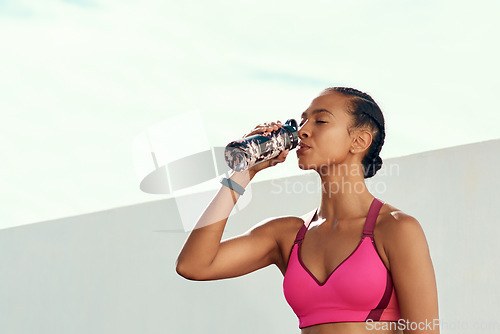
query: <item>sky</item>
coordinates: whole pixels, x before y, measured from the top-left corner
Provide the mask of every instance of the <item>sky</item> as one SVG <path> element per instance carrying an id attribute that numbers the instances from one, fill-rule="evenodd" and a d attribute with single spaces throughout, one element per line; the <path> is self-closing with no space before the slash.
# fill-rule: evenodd
<path id="1" fill-rule="evenodd" d="M 169 145 L 179 147 L 190 133 L 190 119 L 174 118 L 197 110 L 202 117 L 208 147 L 222 146 L 248 132 L 258 123 L 298 118 L 318 92 L 328 86 L 351 86 L 371 94 L 384 111 L 387 136 L 381 155 L 383 159 L 500 138 L 499 108 L 495 98 L 500 87 L 500 49 L 498 41 L 500 26 L 496 17 L 500 4 L 492 0 L 467 1 L 363 0 L 345 1 L 327 0 L 295 1 L 234 0 L 230 1 L 106 0 L 0 0 L 0 90 L 0 148 L 2 155 L 0 229 L 163 199 L 171 195 L 145 193 L 139 188 L 140 178 L 133 150 L 135 138 L 159 124 L 168 123 L 177 130 L 177 137 Z M 257 175 L 255 181 L 302 173 L 291 155 L 285 163 Z"/>

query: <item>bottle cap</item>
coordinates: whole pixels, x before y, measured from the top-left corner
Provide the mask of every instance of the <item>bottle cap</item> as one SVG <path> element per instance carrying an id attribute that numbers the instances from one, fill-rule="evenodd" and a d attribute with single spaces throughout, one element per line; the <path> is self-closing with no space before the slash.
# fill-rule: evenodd
<path id="1" fill-rule="evenodd" d="M 284 129 L 288 131 L 291 135 L 291 140 L 292 146 L 290 150 L 295 148 L 298 144 L 298 127 L 297 123 L 295 119 L 288 119 L 282 126 Z"/>

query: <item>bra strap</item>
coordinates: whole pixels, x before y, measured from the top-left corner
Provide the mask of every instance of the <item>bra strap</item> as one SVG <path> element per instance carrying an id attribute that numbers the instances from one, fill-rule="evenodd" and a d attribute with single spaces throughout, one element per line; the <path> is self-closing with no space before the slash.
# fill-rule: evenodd
<path id="1" fill-rule="evenodd" d="M 373 236 L 373 232 L 379 212 L 384 203 L 384 202 L 376 198 L 375 197 L 371 204 L 366 220 L 363 230 L 363 236 Z"/>
<path id="2" fill-rule="evenodd" d="M 306 226 L 306 223 L 304 223 L 299 230 L 296 236 L 295 242 L 293 243 L 301 243 L 304 238 L 306 232 L 309 226 L 313 219 L 316 215 L 318 209 L 317 208 L 314 212 L 314 214 L 308 219 L 307 220 L 308 222 Z"/>

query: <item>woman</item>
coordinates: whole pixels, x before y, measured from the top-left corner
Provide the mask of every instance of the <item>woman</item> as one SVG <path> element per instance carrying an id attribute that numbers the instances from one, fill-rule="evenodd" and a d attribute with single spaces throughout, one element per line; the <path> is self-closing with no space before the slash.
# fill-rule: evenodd
<path id="1" fill-rule="evenodd" d="M 302 334 L 409 333 L 439 333 L 436 280 L 425 236 L 418 221 L 394 207 L 377 199 L 368 191 L 364 179 L 373 176 L 382 164 L 379 154 L 385 139 L 384 119 L 379 107 L 369 95 L 351 88 L 334 87 L 326 89 L 314 99 L 302 116 L 299 129 L 299 148 L 296 152 L 300 169 L 315 169 L 321 180 L 322 197 L 319 207 L 301 217 L 280 217 L 262 222 L 245 234 L 220 242 L 229 215 L 244 188 L 259 171 L 284 161 L 288 152 L 284 152 L 274 159 L 260 163 L 243 172 L 233 172 L 201 216 L 195 228 L 190 234 L 178 258 L 176 271 L 183 277 L 194 280 L 212 280 L 240 276 L 272 264 L 276 265 L 284 275 L 283 289 L 287 300 L 299 319 Z M 258 126 L 246 136 L 278 129 L 282 123 L 274 122 Z"/>

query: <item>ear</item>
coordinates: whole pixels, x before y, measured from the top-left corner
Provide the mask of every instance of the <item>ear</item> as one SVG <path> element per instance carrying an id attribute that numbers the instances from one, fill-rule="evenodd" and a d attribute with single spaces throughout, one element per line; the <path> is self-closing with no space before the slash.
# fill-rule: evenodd
<path id="1" fill-rule="evenodd" d="M 354 135 L 353 140 L 351 145 L 351 149 L 354 149 L 355 154 L 356 153 L 360 153 L 368 150 L 373 140 L 372 135 L 369 131 L 365 130 L 358 130 Z"/>

